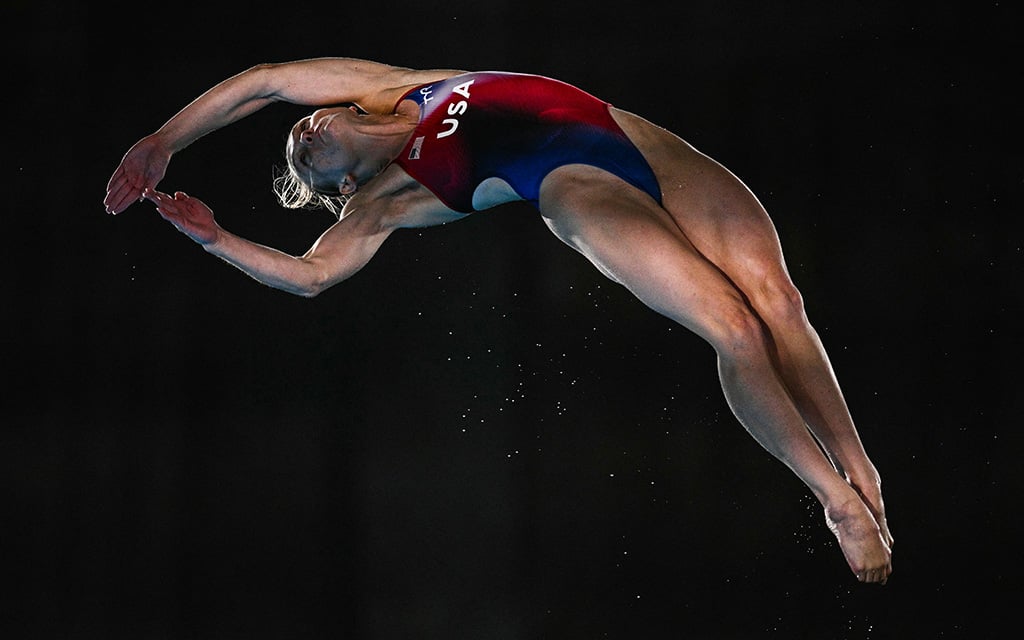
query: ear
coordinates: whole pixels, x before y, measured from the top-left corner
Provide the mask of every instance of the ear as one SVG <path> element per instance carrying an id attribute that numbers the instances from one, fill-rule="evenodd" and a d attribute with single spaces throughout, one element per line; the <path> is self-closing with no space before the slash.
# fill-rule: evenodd
<path id="1" fill-rule="evenodd" d="M 351 174 L 346 174 L 343 179 L 339 184 L 338 188 L 341 195 L 350 195 L 356 191 L 358 186 L 354 176 Z"/>

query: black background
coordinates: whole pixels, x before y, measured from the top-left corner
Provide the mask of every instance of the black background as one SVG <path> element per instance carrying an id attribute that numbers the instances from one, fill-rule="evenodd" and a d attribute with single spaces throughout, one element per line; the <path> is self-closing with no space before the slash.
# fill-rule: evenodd
<path id="1" fill-rule="evenodd" d="M 1020 80 L 1012 3 L 749 3 L 415 2 L 156 5 L 5 3 L 7 146 L 5 156 L 2 482 L 3 636 L 10 638 L 987 638 L 1013 618 L 1020 601 L 1019 356 L 1021 155 L 1012 94 Z M 893 577 L 885 588 L 856 584 L 807 489 L 745 434 L 724 405 L 709 346 L 638 303 L 555 239 L 528 205 L 500 208 L 445 227 L 396 232 L 362 273 L 311 302 L 263 287 L 201 251 L 142 204 L 112 218 L 101 207 L 107 179 L 128 147 L 211 85 L 256 63 L 342 54 L 408 66 L 532 72 L 558 77 L 673 130 L 732 169 L 759 195 L 778 225 L 791 271 L 830 353 L 868 450 L 882 473 L 895 546 Z M 286 130 L 305 110 L 279 105 L 208 137 L 176 156 L 161 187 L 203 197 L 229 230 L 299 253 L 331 222 L 330 213 L 281 210 L 269 189 Z"/>

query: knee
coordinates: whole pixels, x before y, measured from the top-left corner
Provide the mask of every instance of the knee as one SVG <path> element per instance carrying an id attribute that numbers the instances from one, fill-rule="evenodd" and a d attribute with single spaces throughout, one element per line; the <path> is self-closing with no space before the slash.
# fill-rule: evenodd
<path id="1" fill-rule="evenodd" d="M 803 298 L 800 292 L 788 277 L 783 276 L 765 278 L 751 297 L 751 302 L 757 313 L 769 327 L 803 326 L 807 321 Z"/>
<path id="2" fill-rule="evenodd" d="M 747 358 L 752 354 L 765 352 L 766 334 L 764 325 L 757 315 L 744 301 L 737 299 L 717 309 L 709 331 L 709 340 L 720 356 L 728 358 L 737 357 Z"/>

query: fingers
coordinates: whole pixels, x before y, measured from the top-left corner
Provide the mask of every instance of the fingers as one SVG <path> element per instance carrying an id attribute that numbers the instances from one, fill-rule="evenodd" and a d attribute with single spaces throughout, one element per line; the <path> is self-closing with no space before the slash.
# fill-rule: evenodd
<path id="1" fill-rule="evenodd" d="M 175 192 L 173 196 L 155 189 L 147 188 L 142 191 L 142 197 L 151 201 L 159 207 L 164 207 L 175 212 L 183 212 L 188 210 L 191 198 L 185 192 L 179 191 Z"/>
<path id="2" fill-rule="evenodd" d="M 190 198 L 184 191 L 176 191 L 173 196 L 173 197 L 169 194 L 150 187 L 147 187 L 142 190 L 141 196 L 155 202 L 159 200 L 162 201 L 184 201 Z"/>
<path id="3" fill-rule="evenodd" d="M 174 198 L 167 194 L 157 190 L 149 188 L 145 188 L 142 192 L 142 197 L 149 200 L 158 206 L 165 206 L 169 204 L 173 204 L 175 200 Z"/>
<path id="4" fill-rule="evenodd" d="M 130 185 L 126 182 L 121 182 L 108 192 L 104 200 L 107 212 L 112 214 L 116 214 L 120 213 L 133 203 L 139 199 L 140 193 L 138 189 Z"/>
<path id="5" fill-rule="evenodd" d="M 108 193 L 112 191 L 114 186 L 115 182 L 123 178 L 124 171 L 123 167 L 119 165 L 112 175 L 107 184 L 106 189 Z"/>
<path id="6" fill-rule="evenodd" d="M 155 204 L 158 212 L 162 217 L 178 226 L 181 222 L 193 219 L 195 213 L 192 207 L 192 199 L 183 192 L 179 191 L 172 195 L 148 188 L 143 191 L 142 196 Z"/>
<path id="7" fill-rule="evenodd" d="M 109 182 L 104 200 L 104 204 L 107 212 L 113 214 L 119 214 L 135 202 L 141 200 L 146 185 L 138 186 L 131 183 L 120 166 Z"/>
<path id="8" fill-rule="evenodd" d="M 169 215 L 178 215 L 179 212 L 174 199 L 167 194 L 150 188 L 145 188 L 142 193 L 142 196 L 156 205 L 158 212 L 165 218 Z"/>
<path id="9" fill-rule="evenodd" d="M 179 201 L 164 193 L 146 188 L 142 196 L 149 200 L 154 204 L 159 215 L 165 220 L 169 222 L 179 231 L 185 232 L 185 222 L 188 218 L 187 211 L 181 206 Z"/>

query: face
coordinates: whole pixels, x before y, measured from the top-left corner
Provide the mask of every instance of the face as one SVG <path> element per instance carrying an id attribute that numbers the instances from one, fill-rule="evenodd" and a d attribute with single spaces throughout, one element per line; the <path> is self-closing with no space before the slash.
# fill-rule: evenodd
<path id="1" fill-rule="evenodd" d="M 356 162 L 345 150 L 344 140 L 346 131 L 344 121 L 350 112 L 348 108 L 319 109 L 311 115 L 301 119 L 292 128 L 288 139 L 286 151 L 296 172 L 310 187 L 319 192 L 333 195 L 346 192 L 348 179 Z"/>

